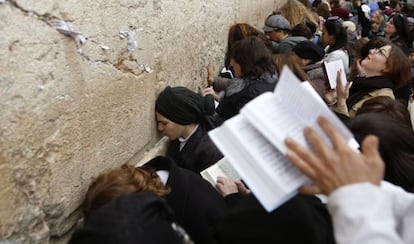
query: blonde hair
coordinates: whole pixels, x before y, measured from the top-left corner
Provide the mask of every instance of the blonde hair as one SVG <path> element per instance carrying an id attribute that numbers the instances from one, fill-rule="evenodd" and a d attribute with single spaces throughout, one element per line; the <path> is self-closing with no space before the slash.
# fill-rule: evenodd
<path id="1" fill-rule="evenodd" d="M 317 15 L 297 0 L 289 0 L 277 11 L 287 19 L 292 27 L 305 22 L 305 20 L 311 21 L 312 22 L 317 26 L 319 26 L 319 19 Z"/>

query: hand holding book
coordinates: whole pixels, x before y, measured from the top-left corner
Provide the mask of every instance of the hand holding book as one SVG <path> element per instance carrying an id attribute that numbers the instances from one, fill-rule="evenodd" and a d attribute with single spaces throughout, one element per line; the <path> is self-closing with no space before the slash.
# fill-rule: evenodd
<path id="1" fill-rule="evenodd" d="M 317 117 L 324 116 L 332 123 L 337 131 L 350 146 L 357 149 L 358 145 L 349 131 L 331 111 L 316 92 L 307 82 L 301 83 L 293 73 L 285 66 L 282 72 L 278 83 L 273 93 L 269 92 L 263 94 L 251 101 L 242 108 L 240 114 L 228 120 L 221 126 L 208 133 L 212 139 L 267 211 L 271 211 L 295 195 L 300 186 L 310 182 L 308 178 L 297 170 L 285 156 L 287 148 L 284 142 L 287 137 L 293 138 L 302 147 L 310 150 L 311 148 L 303 134 L 303 128 L 310 127 L 323 139 L 326 144 L 331 145 L 329 140 L 317 123 Z"/>

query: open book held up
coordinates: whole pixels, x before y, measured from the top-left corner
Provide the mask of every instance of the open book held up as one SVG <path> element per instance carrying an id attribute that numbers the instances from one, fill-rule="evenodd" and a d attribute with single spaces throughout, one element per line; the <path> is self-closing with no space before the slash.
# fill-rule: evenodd
<path id="1" fill-rule="evenodd" d="M 358 144 L 349 131 L 336 116 L 330 110 L 312 87 L 307 82 L 301 83 L 286 65 L 282 71 L 277 85 L 273 93 L 267 92 L 259 96 L 244 106 L 239 114 L 228 120 L 221 126 L 208 133 L 212 139 L 260 202 L 267 211 L 272 211 L 295 195 L 299 186 L 309 183 L 309 179 L 298 171 L 285 157 L 287 149 L 284 143 L 285 137 L 291 137 L 303 146 L 309 148 L 303 134 L 303 129 L 307 126 L 314 129 L 329 143 L 327 138 L 317 124 L 317 118 L 322 115 L 331 122 L 352 147 L 358 148 Z"/>

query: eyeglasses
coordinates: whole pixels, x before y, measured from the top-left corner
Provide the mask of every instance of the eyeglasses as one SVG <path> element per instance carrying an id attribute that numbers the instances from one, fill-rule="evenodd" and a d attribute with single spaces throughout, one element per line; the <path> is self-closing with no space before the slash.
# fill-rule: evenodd
<path id="1" fill-rule="evenodd" d="M 378 48 L 372 48 L 374 49 L 370 49 L 370 53 L 374 54 L 378 54 L 386 58 L 387 59 L 388 59 L 388 55 L 387 57 L 386 52 L 384 49 Z"/>

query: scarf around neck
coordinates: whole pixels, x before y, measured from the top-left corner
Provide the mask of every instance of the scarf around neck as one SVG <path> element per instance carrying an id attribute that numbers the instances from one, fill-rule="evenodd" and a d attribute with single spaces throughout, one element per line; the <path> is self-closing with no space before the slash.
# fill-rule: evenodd
<path id="1" fill-rule="evenodd" d="M 350 108 L 360 101 L 362 98 L 372 91 L 384 88 L 388 88 L 393 89 L 394 85 L 392 81 L 389 77 L 383 76 L 375 76 L 371 77 L 363 77 L 355 79 L 350 89 L 349 93 L 349 97 L 347 100 L 347 104 L 348 108 Z"/>

